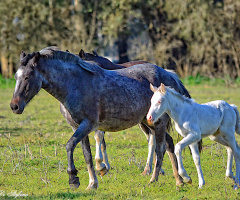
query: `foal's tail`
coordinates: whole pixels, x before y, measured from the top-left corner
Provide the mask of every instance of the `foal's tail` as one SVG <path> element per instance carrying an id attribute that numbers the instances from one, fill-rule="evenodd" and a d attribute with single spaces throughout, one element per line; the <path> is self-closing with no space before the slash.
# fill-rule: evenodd
<path id="1" fill-rule="evenodd" d="M 237 117 L 236 122 L 236 128 L 235 129 L 236 133 L 240 135 L 240 117 L 239 112 L 236 105 L 232 104 L 230 105 L 234 110 L 235 112 Z"/>

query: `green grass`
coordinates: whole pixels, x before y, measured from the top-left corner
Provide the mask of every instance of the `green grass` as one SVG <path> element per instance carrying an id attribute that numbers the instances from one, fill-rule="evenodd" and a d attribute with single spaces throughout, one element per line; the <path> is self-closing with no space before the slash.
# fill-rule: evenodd
<path id="1" fill-rule="evenodd" d="M 192 185 L 186 185 L 178 190 L 176 188 L 171 166 L 167 154 L 165 155 L 163 165 L 166 175 L 159 177 L 159 181 L 149 185 L 150 176 L 145 177 L 140 175 L 144 168 L 147 156 L 147 142 L 144 135 L 137 126 L 117 133 L 106 133 L 105 136 L 111 169 L 107 175 L 101 179 L 99 176 L 99 188 L 95 191 L 86 191 L 85 189 L 88 185 L 88 175 L 82 152 L 79 144 L 75 150 L 74 158 L 76 167 L 79 171 L 79 175 L 81 186 L 76 190 L 71 190 L 68 185 L 67 164 L 67 160 L 65 147 L 66 143 L 73 133 L 59 111 L 59 103 L 52 97 L 44 91 L 40 92 L 25 109 L 23 115 L 16 115 L 11 112 L 9 105 L 12 95 L 14 89 L 12 84 L 0 88 L 0 199 L 15 199 L 14 196 L 27 194 L 27 197 L 16 197 L 20 199 L 64 199 L 240 199 L 239 191 L 232 190 L 232 182 L 225 179 L 226 159 L 226 149 L 207 138 L 203 140 L 204 144 L 203 154 L 201 156 L 201 162 L 206 184 L 203 189 L 199 190 L 196 169 L 188 149 L 183 152 L 183 161 L 186 169 L 193 181 Z M 185 83 L 192 96 L 197 102 L 201 103 L 217 99 L 222 99 L 240 106 L 240 90 L 237 83 L 229 88 L 224 84 L 211 84 L 207 81 L 200 83 L 202 84 Z M 94 134 L 90 133 L 90 139 L 93 159 L 95 155 L 95 147 Z M 172 135 L 176 144 L 178 137 L 175 131 Z M 240 136 L 235 136 L 240 145 Z"/>

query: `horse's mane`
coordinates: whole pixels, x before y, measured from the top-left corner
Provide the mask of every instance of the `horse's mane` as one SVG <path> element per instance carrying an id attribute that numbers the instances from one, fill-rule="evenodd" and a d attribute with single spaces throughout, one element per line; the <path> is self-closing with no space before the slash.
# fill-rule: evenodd
<path id="1" fill-rule="evenodd" d="M 181 94 L 174 89 L 168 86 L 164 86 L 166 87 L 166 91 L 169 92 L 174 95 L 181 99 L 190 103 L 196 102 L 195 101 L 195 100 L 191 98 L 186 97 L 186 96 Z"/>
<path id="2" fill-rule="evenodd" d="M 176 82 L 177 83 L 182 94 L 189 98 L 191 98 L 190 94 L 189 93 L 183 85 L 181 81 L 178 76 L 174 70 L 166 69 L 165 70 L 170 73 L 172 77 Z"/>
<path id="3" fill-rule="evenodd" d="M 68 62 L 69 63 L 78 65 L 83 68 L 89 71 L 94 72 L 99 72 L 103 70 L 103 69 L 98 66 L 99 65 L 93 64 L 90 65 L 90 64 L 86 62 L 78 56 L 66 51 L 60 51 L 58 47 L 54 46 L 50 46 L 43 49 L 39 52 L 41 57 L 41 58 L 46 59 L 53 59 L 60 60 L 64 62 Z"/>

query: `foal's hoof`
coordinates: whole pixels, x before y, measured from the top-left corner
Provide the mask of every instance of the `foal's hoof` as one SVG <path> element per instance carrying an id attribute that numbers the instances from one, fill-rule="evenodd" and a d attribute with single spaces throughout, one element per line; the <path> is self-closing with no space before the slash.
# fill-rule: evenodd
<path id="1" fill-rule="evenodd" d="M 191 184 L 192 184 L 192 180 L 189 176 L 188 178 L 183 178 L 186 183 Z"/>
<path id="2" fill-rule="evenodd" d="M 108 171 L 108 168 L 107 170 L 106 166 L 100 170 L 99 173 L 100 176 L 104 176 Z"/>
<path id="3" fill-rule="evenodd" d="M 69 184 L 71 189 L 79 188 L 80 184 L 79 179 L 79 177 L 74 177 L 74 179 L 73 180 L 69 180 Z"/>

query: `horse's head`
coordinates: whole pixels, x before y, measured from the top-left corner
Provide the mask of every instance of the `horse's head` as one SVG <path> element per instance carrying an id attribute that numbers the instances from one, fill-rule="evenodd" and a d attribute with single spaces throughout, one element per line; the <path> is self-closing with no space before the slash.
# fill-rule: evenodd
<path id="1" fill-rule="evenodd" d="M 151 84 L 150 85 L 151 90 L 154 92 L 154 93 L 151 99 L 151 105 L 147 115 L 147 119 L 149 124 L 152 125 L 150 124 L 156 123 L 161 116 L 166 110 L 167 106 L 166 97 L 165 99 L 166 90 L 165 86 L 162 82 L 158 89 L 157 87 L 156 87 Z"/>
<path id="2" fill-rule="evenodd" d="M 79 53 L 79 57 L 83 59 L 84 60 L 88 61 L 92 61 L 96 63 L 101 67 L 105 68 L 105 67 L 114 65 L 110 60 L 104 57 L 98 55 L 96 51 L 93 51 L 93 54 L 89 53 L 86 53 L 81 49 Z"/>
<path id="3" fill-rule="evenodd" d="M 15 90 L 13 94 L 13 97 L 11 101 L 10 106 L 13 112 L 13 113 L 20 114 L 22 113 L 27 103 L 38 93 L 42 86 L 42 80 L 40 76 L 36 70 L 34 69 L 37 67 L 37 63 L 40 57 L 40 53 L 39 52 L 25 55 L 25 51 L 24 53 L 23 50 L 20 56 L 20 66 L 15 75 L 16 83 Z"/>

